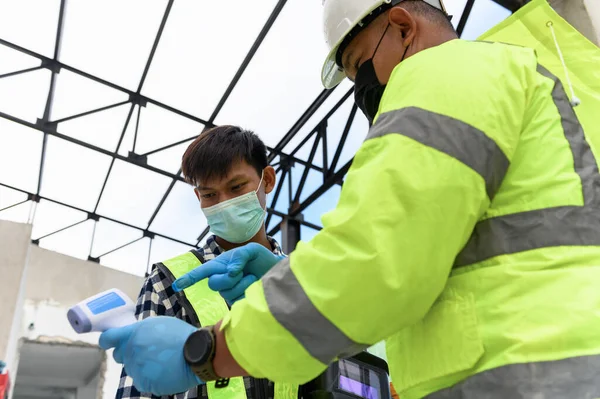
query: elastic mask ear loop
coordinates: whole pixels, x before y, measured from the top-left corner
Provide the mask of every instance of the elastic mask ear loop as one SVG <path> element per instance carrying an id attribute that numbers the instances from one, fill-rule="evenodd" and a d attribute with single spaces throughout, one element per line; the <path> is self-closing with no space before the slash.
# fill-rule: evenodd
<path id="1" fill-rule="evenodd" d="M 373 60 L 376 53 L 390 25 L 389 22 L 388 23 L 381 37 L 380 38 L 378 43 L 375 49 L 371 58 L 371 60 Z M 401 62 L 403 61 L 405 57 L 410 44 L 407 46 L 406 47 L 402 57 L 400 61 Z M 404 35 L 402 32 L 402 36 L 404 39 Z"/>
<path id="2" fill-rule="evenodd" d="M 264 177 L 264 168 L 261 175 L 261 179 L 260 181 L 257 189 L 255 192 L 257 198 L 258 200 L 258 191 L 259 191 L 263 181 Z M 265 207 L 264 211 L 266 212 L 266 207 L 268 207 L 268 195 L 265 190 Z M 259 202 L 260 204 L 260 199 Z M 262 205 L 261 206 L 262 208 Z"/>
<path id="3" fill-rule="evenodd" d="M 264 169 L 261 174 L 261 178 L 258 186 L 256 191 L 254 192 L 257 194 L 258 194 L 258 190 L 259 191 L 263 181 L 264 177 Z"/>
<path id="4" fill-rule="evenodd" d="M 552 34 L 557 52 L 564 70 L 566 77 L 567 83 L 569 87 L 571 94 L 571 99 L 570 103 L 573 108 L 581 104 L 581 100 L 575 95 L 574 90 L 566 64 L 554 30 L 552 21 L 547 21 L 546 25 L 550 30 Z"/>
<path id="5" fill-rule="evenodd" d="M 383 39 L 384 38 L 387 31 L 390 25 L 389 22 L 388 22 L 384 31 L 380 38 L 374 51 L 372 55 L 371 59 L 373 59 Z"/>

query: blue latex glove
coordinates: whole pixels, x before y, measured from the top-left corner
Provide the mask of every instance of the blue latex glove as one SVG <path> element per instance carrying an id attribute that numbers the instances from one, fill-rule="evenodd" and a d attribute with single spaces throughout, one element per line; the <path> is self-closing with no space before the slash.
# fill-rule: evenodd
<path id="1" fill-rule="evenodd" d="M 100 347 L 106 350 L 115 347 L 113 356 L 116 362 L 123 364 L 126 372 L 133 380 L 134 385 L 140 392 L 149 393 L 160 396 L 183 392 L 203 383 L 192 371 L 183 356 L 183 347 L 188 337 L 197 329 L 193 326 L 179 319 L 172 317 L 159 316 L 145 319 L 139 322 L 120 328 L 109 329 L 100 336 L 99 343 Z"/>
<path id="2" fill-rule="evenodd" d="M 251 285 L 258 280 L 258 277 L 252 274 L 245 275 L 240 279 L 237 277 L 232 277 L 227 274 L 215 274 L 209 277 L 208 282 L 209 287 L 214 291 L 218 291 L 230 306 L 234 303 L 244 298 L 246 289 Z"/>
<path id="3" fill-rule="evenodd" d="M 173 284 L 173 289 L 177 292 L 181 291 L 204 279 L 215 275 L 211 282 L 209 278 L 209 284 L 210 288 L 216 291 L 234 290 L 229 293 L 231 296 L 241 291 L 243 295 L 245 288 L 241 290 L 251 280 L 250 278 L 244 281 L 244 276 L 252 275 L 258 280 L 277 263 L 286 257 L 285 256 L 273 254 L 270 250 L 259 244 L 255 243 L 248 243 L 250 244 L 230 250 L 198 267 L 177 279 Z M 235 288 L 236 284 L 245 281 L 240 287 Z"/>

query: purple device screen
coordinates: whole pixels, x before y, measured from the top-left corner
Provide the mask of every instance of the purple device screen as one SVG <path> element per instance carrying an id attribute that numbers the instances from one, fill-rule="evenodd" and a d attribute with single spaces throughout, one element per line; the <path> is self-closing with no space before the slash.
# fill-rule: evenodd
<path id="1" fill-rule="evenodd" d="M 380 399 L 377 390 L 373 387 L 354 380 L 345 376 L 341 375 L 339 380 L 340 388 L 346 391 L 367 399 Z"/>

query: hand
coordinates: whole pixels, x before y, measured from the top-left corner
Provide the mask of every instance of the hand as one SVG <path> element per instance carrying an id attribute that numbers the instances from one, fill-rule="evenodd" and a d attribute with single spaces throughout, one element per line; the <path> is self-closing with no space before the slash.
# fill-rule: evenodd
<path id="1" fill-rule="evenodd" d="M 237 283 L 241 282 L 244 276 L 252 275 L 259 279 L 277 263 L 286 257 L 276 255 L 262 245 L 255 243 L 250 243 L 244 246 L 236 248 L 226 252 L 214 259 L 198 267 L 179 278 L 173 284 L 173 289 L 178 292 L 206 278 L 213 276 L 211 289 L 220 288 L 222 292 L 226 289 L 233 289 Z M 229 277 L 216 277 L 225 274 Z M 212 281 L 209 278 L 209 286 Z M 247 284 L 249 280 L 246 280 L 244 284 Z M 231 294 L 239 292 L 239 289 Z M 222 284 L 217 283 L 220 279 Z"/>
<path id="2" fill-rule="evenodd" d="M 236 277 L 232 277 L 227 274 L 215 274 L 209 277 L 208 282 L 209 287 L 214 291 L 218 291 L 228 304 L 231 306 L 236 302 L 244 298 L 246 289 L 259 279 L 256 276 L 252 274 L 245 275 L 241 280 Z"/>
<path id="3" fill-rule="evenodd" d="M 145 319 L 139 322 L 120 328 L 109 329 L 100 336 L 99 344 L 102 349 L 115 348 L 113 356 L 116 362 L 123 364 L 126 372 L 133 380 L 134 385 L 140 392 L 151 393 L 158 396 L 175 394 L 186 391 L 198 385 L 204 383 L 192 371 L 184 358 L 183 351 L 184 345 L 188 337 L 197 329 L 193 326 L 179 319 L 172 317 L 159 316 Z"/>

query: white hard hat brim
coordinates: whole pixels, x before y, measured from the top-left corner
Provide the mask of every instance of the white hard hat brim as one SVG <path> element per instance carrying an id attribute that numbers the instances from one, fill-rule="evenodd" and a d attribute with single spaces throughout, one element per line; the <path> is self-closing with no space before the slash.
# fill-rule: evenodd
<path id="1" fill-rule="evenodd" d="M 336 56 L 339 44 L 329 52 L 322 68 L 321 74 L 321 78 L 323 86 L 327 89 L 331 89 L 335 87 L 340 83 L 346 78 L 346 74 L 343 70 L 339 68 L 336 62 Z"/>
<path id="2" fill-rule="evenodd" d="M 337 51 L 348 34 L 353 30 L 356 25 L 383 4 L 389 2 L 389 0 L 376 1 L 368 8 L 354 21 L 331 49 L 326 58 L 321 71 L 321 78 L 323 86 L 327 89 L 331 89 L 338 85 L 346 76 L 345 72 L 337 65 L 336 60 Z"/>

